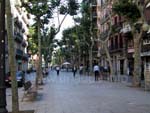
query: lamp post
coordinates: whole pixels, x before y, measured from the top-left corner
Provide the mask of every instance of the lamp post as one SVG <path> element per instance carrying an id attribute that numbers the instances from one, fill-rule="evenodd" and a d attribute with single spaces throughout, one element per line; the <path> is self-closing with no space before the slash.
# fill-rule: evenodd
<path id="1" fill-rule="evenodd" d="M 8 112 L 6 108 L 6 94 L 5 79 L 5 0 L 0 0 L 0 18 L 1 16 L 0 21 L 0 49 L 1 47 L 0 52 L 0 113 L 6 113 Z"/>

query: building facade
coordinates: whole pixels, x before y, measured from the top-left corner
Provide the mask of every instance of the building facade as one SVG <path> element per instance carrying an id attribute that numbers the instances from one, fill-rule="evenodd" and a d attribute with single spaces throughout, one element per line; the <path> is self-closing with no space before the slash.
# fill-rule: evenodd
<path id="1" fill-rule="evenodd" d="M 26 71 L 28 66 L 28 60 L 27 47 L 28 43 L 27 41 L 29 21 L 28 15 L 24 8 L 22 8 L 16 6 L 20 4 L 20 1 L 15 2 L 14 0 L 14 2 L 12 1 L 11 5 L 13 13 L 12 16 L 13 14 L 12 22 L 13 20 L 13 30 L 15 43 L 14 47 L 15 45 L 15 51 L 16 65 L 17 71 L 19 70 Z M 10 69 L 9 68 L 8 51 L 7 40 L 7 36 L 6 38 L 6 73 L 9 72 Z"/>
<path id="2" fill-rule="evenodd" d="M 112 27 L 111 35 L 109 36 L 109 40 L 107 41 L 107 45 L 109 49 L 109 53 L 110 53 L 114 71 L 116 80 L 120 80 L 118 81 L 124 80 L 124 78 L 128 78 L 133 76 L 134 64 L 134 46 L 132 34 L 130 32 L 131 30 L 130 25 L 127 24 L 123 17 L 116 15 L 112 14 L 112 9 L 113 0 L 97 0 L 97 22 L 100 38 L 103 40 L 107 38 L 109 30 L 110 30 L 109 25 L 110 21 L 112 23 L 111 27 Z M 150 70 L 150 60 L 149 62 L 150 56 L 150 40 L 149 35 L 150 31 L 149 29 L 149 33 L 146 34 L 143 38 L 141 56 L 142 60 L 141 67 L 142 72 L 141 73 L 141 80 L 144 80 L 145 77 L 143 76 L 148 72 L 145 70 Z M 100 58 L 100 65 L 103 66 L 108 66 L 108 62 L 103 46 L 99 44 Z M 144 12 L 146 19 L 147 23 L 150 24 L 150 7 L 147 2 L 147 6 Z M 125 79 L 128 80 L 130 79 Z"/>

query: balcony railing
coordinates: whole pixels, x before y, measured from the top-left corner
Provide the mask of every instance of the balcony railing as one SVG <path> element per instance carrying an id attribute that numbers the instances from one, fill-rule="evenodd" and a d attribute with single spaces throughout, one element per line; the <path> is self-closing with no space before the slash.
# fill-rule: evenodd
<path id="1" fill-rule="evenodd" d="M 144 42 L 143 43 L 142 48 L 142 52 L 145 52 L 150 51 L 150 41 L 146 41 Z M 146 42 L 147 42 L 147 43 L 146 44 Z"/>
<path id="2" fill-rule="evenodd" d="M 23 54 L 23 58 L 22 59 L 26 61 L 28 60 L 28 54 L 24 53 Z"/>
<path id="3" fill-rule="evenodd" d="M 16 49 L 16 55 L 21 56 L 23 56 L 23 51 L 19 49 Z"/>
<path id="4" fill-rule="evenodd" d="M 15 18 L 15 25 L 19 27 L 21 30 L 22 28 L 22 22 L 17 19 L 19 18 Z"/>
<path id="5" fill-rule="evenodd" d="M 109 49 L 110 52 L 121 52 L 123 49 L 123 47 L 114 46 L 110 46 Z"/>
<path id="6" fill-rule="evenodd" d="M 23 38 L 23 37 L 20 33 L 16 32 L 15 31 L 14 36 L 15 40 L 20 43 L 22 42 Z"/>
<path id="7" fill-rule="evenodd" d="M 22 46 L 24 47 L 28 46 L 27 45 L 26 41 L 24 40 L 23 39 Z"/>

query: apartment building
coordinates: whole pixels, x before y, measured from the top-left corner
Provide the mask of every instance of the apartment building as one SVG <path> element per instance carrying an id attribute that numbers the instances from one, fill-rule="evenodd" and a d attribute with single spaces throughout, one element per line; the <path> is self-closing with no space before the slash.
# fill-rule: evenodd
<path id="1" fill-rule="evenodd" d="M 13 13 L 12 11 L 13 15 L 13 19 L 12 17 L 13 25 L 14 34 L 15 46 L 15 50 L 16 64 L 17 70 L 22 70 L 26 71 L 27 70 L 28 60 L 27 48 L 28 42 L 27 44 L 28 32 L 29 20 L 28 15 L 24 8 L 17 7 L 18 3 L 20 3 L 20 1 L 19 0 L 16 2 L 17 1 L 12 1 L 11 8 L 12 6 Z M 7 40 L 6 42 L 6 74 L 9 70 L 8 57 L 8 53 Z"/>
<path id="2" fill-rule="evenodd" d="M 126 24 L 123 17 L 117 16 L 119 15 L 114 15 L 110 17 L 110 15 L 112 12 L 111 7 L 112 9 L 113 0 L 97 0 L 97 17 L 98 15 L 97 23 L 100 34 L 99 34 L 101 39 L 103 40 L 108 36 L 109 28 L 108 24 L 110 21 L 111 18 L 112 26 L 112 32 L 109 38 L 107 45 L 111 56 L 115 74 L 117 77 L 117 78 L 121 76 L 128 75 L 132 76 L 133 75 L 134 63 L 134 50 L 133 45 L 134 47 L 133 38 L 130 32 L 130 25 Z M 143 37 L 142 52 L 141 50 L 142 65 L 141 70 L 142 68 L 141 80 L 144 80 L 144 72 L 147 72 L 144 70 L 149 69 L 150 71 L 150 60 L 149 62 L 150 56 L 150 39 L 149 37 L 150 29 L 148 33 Z M 102 45 L 99 45 L 100 51 L 100 62 L 102 66 L 107 66 L 108 64 L 106 55 Z M 150 3 L 148 6 L 148 3 L 144 13 L 148 24 L 150 24 Z"/>

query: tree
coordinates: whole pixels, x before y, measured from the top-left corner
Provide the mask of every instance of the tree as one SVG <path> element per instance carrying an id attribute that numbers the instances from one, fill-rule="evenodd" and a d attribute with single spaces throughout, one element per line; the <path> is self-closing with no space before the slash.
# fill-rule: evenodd
<path id="1" fill-rule="evenodd" d="M 87 48 L 88 46 L 88 51 L 89 61 L 87 65 L 89 65 L 90 74 L 92 74 L 93 66 L 93 61 L 92 63 L 93 59 L 93 54 L 94 38 L 94 30 L 91 13 L 91 8 L 89 3 L 84 1 L 82 1 L 81 7 L 81 11 L 82 17 L 80 21 L 80 25 L 82 30 L 81 30 L 83 33 L 83 43 L 84 41 Z"/>
<path id="2" fill-rule="evenodd" d="M 38 54 L 37 69 L 36 85 L 37 88 L 38 82 L 40 82 L 42 84 L 43 83 L 42 78 L 43 78 L 42 71 L 42 63 L 41 48 L 41 27 L 45 25 L 43 24 L 48 24 L 49 20 L 48 19 L 52 16 L 52 12 L 51 11 L 53 7 L 49 6 L 50 4 L 47 0 L 43 1 L 37 0 L 38 1 L 33 0 L 29 0 L 31 1 L 25 2 L 23 3 L 23 7 L 25 7 L 29 13 L 33 14 L 35 17 L 34 19 L 36 22 L 35 26 L 36 25 L 38 36 L 37 34 L 38 40 Z"/>
<path id="3" fill-rule="evenodd" d="M 38 51 L 38 47 L 37 34 L 37 28 L 36 30 L 35 26 L 31 26 L 29 29 L 29 35 L 27 41 L 28 39 L 28 45 L 27 50 L 31 52 L 32 55 L 36 54 Z"/>
<path id="4" fill-rule="evenodd" d="M 124 17 L 129 24 L 130 24 L 131 28 L 131 32 L 133 36 L 134 46 L 134 65 L 133 82 L 133 86 L 139 86 L 140 84 L 141 68 L 141 55 L 140 57 L 141 49 L 141 45 L 143 34 L 145 34 L 147 30 L 144 28 L 147 28 L 146 21 L 144 15 L 144 11 L 146 7 L 146 5 L 149 0 L 131 0 L 120 0 L 115 3 L 114 3 L 113 7 L 113 11 L 118 14 Z M 124 10 L 125 9 L 127 10 Z"/>
<path id="5" fill-rule="evenodd" d="M 11 8 L 11 4 L 10 0 L 6 0 L 6 8 L 7 24 L 7 30 L 8 42 L 8 46 L 9 62 L 10 70 L 12 84 L 11 86 L 12 88 L 12 112 L 15 113 L 19 113 L 19 108 L 18 93 L 18 89 L 16 77 L 16 65 L 15 58 L 15 54 L 14 50 L 15 51 L 13 33 L 12 19 Z"/>
<path id="6" fill-rule="evenodd" d="M 60 23 L 59 16 L 58 17 L 59 26 L 56 29 L 55 36 L 60 30 L 60 28 L 64 20 L 68 14 L 72 15 L 76 14 L 76 10 L 78 9 L 78 5 L 76 1 L 77 0 L 70 0 L 66 2 L 64 2 L 61 0 L 54 0 L 50 1 L 46 0 L 45 1 L 37 0 L 39 1 L 33 0 L 31 0 L 27 2 L 22 5 L 27 8 L 27 11 L 35 16 L 35 19 L 37 23 L 36 26 L 37 24 L 38 34 L 38 46 L 39 44 L 38 52 L 39 56 L 38 71 L 37 69 L 38 73 L 37 76 L 38 74 L 38 76 L 36 80 L 36 85 L 38 81 L 39 76 L 41 79 L 41 84 L 42 82 L 42 73 L 41 64 L 42 60 L 41 53 L 41 32 L 40 27 L 41 29 L 41 24 L 43 25 L 44 23 L 48 24 L 48 18 L 52 18 L 52 15 L 56 9 L 57 15 L 59 15 L 59 13 L 63 14 L 65 15 L 62 21 Z"/>
<path id="7" fill-rule="evenodd" d="M 48 67 L 48 62 L 50 61 L 50 57 L 51 57 L 54 46 L 53 42 L 54 44 L 55 30 L 52 26 L 50 29 L 50 30 L 47 28 L 43 29 L 42 36 L 42 43 L 41 41 L 42 45 L 42 49 L 41 47 L 42 51 L 42 53 L 44 56 L 45 63 L 45 67 Z"/>
<path id="8" fill-rule="evenodd" d="M 110 69 L 110 81 L 113 81 L 114 76 L 115 74 L 114 75 L 114 70 L 111 56 L 109 51 L 108 44 L 109 39 L 112 34 L 113 30 L 112 32 L 113 28 L 112 30 L 112 19 L 113 13 L 112 15 L 112 10 L 109 6 L 113 5 L 112 4 L 112 1 L 110 0 L 108 0 L 107 3 L 108 4 L 106 8 L 107 8 L 107 11 L 108 17 L 104 15 L 105 19 L 106 19 L 105 26 L 107 25 L 107 28 L 105 32 L 104 30 L 101 34 L 99 29 L 97 32 L 97 34 L 99 41 L 99 42 L 101 46 L 101 48 L 102 46 L 106 54 L 107 60 L 108 58 L 108 62 Z M 102 25 L 103 27 L 103 24 Z"/>

